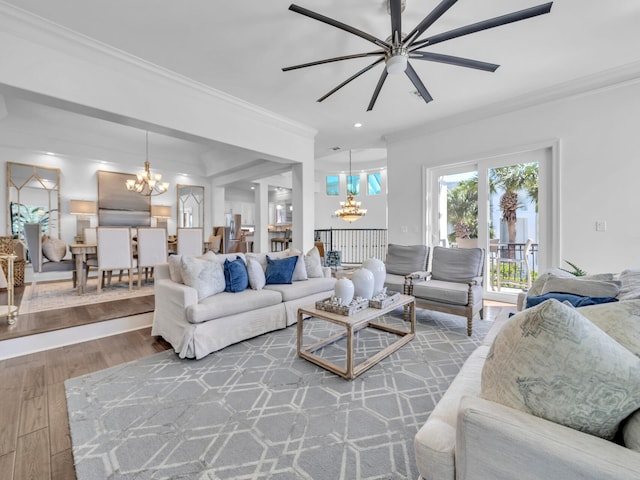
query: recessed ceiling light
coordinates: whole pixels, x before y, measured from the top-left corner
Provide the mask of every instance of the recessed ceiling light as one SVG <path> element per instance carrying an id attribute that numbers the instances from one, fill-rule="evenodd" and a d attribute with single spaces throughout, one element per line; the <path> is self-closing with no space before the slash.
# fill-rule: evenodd
<path id="1" fill-rule="evenodd" d="M 358 123 L 354 123 L 353 127 L 355 128 L 359 128 L 362 127 L 362 123 L 356 122 Z"/>
<path id="2" fill-rule="evenodd" d="M 255 190 L 255 186 L 251 186 L 250 188 L 251 190 Z"/>

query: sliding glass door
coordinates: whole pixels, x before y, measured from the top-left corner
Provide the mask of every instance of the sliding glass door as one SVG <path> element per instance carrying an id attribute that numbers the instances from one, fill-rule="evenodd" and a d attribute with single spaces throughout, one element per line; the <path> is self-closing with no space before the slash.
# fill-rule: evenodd
<path id="1" fill-rule="evenodd" d="M 552 209 L 552 166 L 553 148 L 547 147 L 464 163 L 451 167 L 440 167 L 427 170 L 428 212 L 427 229 L 430 233 L 431 244 L 455 248 L 483 247 L 487 251 L 485 282 L 486 297 L 513 302 L 518 293 L 528 289 L 539 273 L 541 268 L 554 262 L 550 251 L 559 247 L 551 235 L 554 215 Z"/>

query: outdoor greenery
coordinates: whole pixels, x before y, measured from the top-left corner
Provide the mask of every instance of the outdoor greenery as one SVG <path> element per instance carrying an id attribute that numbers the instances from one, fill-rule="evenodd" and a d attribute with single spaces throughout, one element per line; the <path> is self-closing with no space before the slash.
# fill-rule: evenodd
<path id="1" fill-rule="evenodd" d="M 500 201 L 503 221 L 507 222 L 509 235 L 508 241 L 511 243 L 515 242 L 516 234 L 517 210 L 523 207 L 519 199 L 519 193 L 524 192 L 534 203 L 537 212 L 538 208 L 538 163 L 530 163 L 513 165 L 491 169 L 489 175 L 489 189 L 492 194 L 503 191 Z M 455 238 L 477 238 L 478 230 L 478 178 L 476 174 L 470 179 L 461 181 L 447 193 L 447 216 L 449 223 L 453 228 L 453 232 L 450 236 L 450 241 L 455 241 Z"/>
<path id="2" fill-rule="evenodd" d="M 12 233 L 14 237 L 20 234 L 20 232 L 24 232 L 24 223 L 41 223 L 42 233 L 46 233 L 49 222 L 49 212 L 43 207 L 36 206 L 36 207 L 15 203 L 11 203 L 11 207 Z"/>

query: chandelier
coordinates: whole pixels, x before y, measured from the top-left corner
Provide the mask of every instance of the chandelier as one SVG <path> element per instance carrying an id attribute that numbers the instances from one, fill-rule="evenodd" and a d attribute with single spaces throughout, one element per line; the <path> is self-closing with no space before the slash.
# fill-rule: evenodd
<path id="1" fill-rule="evenodd" d="M 159 195 L 167 192 L 170 183 L 161 181 L 163 175 L 159 174 L 152 174 L 150 170 L 149 153 L 148 130 L 146 133 L 146 159 L 144 165 L 144 170 L 140 171 L 136 174 L 136 179 L 130 179 L 126 180 L 126 188 L 130 191 L 136 192 L 142 195 L 151 196 Z"/>
<path id="2" fill-rule="evenodd" d="M 367 209 L 361 208 L 361 201 L 354 201 L 355 193 L 350 187 L 350 181 L 352 177 L 351 172 L 351 149 L 349 152 L 349 176 L 347 179 L 347 201 L 340 201 L 340 209 L 335 211 L 335 215 L 347 222 L 351 223 L 366 215 Z"/>

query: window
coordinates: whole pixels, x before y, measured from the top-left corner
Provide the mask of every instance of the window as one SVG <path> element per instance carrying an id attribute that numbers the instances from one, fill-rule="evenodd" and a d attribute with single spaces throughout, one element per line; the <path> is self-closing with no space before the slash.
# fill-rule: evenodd
<path id="1" fill-rule="evenodd" d="M 347 178 L 347 194 L 352 193 L 354 196 L 358 196 L 360 192 L 359 191 L 359 186 L 360 180 L 359 175 L 348 175 Z"/>
<path id="2" fill-rule="evenodd" d="M 339 196 L 339 176 L 335 175 L 328 175 L 326 178 L 326 194 L 329 196 Z"/>
<path id="3" fill-rule="evenodd" d="M 367 179 L 367 185 L 368 187 L 367 191 L 368 195 L 377 195 L 381 194 L 381 186 L 380 173 L 374 173 L 372 174 L 368 174 Z"/>

